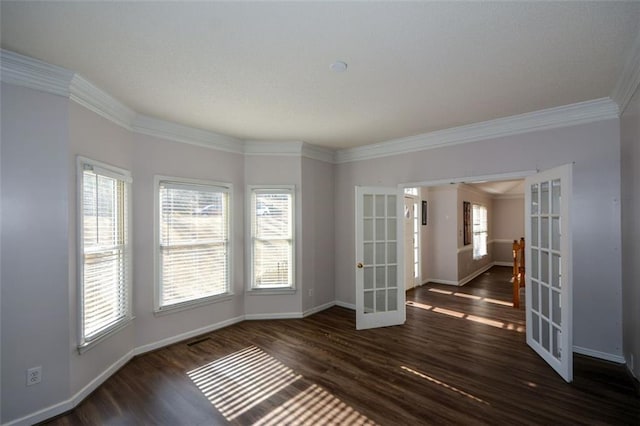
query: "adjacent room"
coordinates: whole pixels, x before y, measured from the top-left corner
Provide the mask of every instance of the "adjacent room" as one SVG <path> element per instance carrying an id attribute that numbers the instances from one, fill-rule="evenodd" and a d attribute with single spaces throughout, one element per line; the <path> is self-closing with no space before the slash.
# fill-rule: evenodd
<path id="1" fill-rule="evenodd" d="M 631 424 L 640 422 L 640 220 L 640 1 L 512 2 L 173 2 L 0 1 L 0 25 L 0 425 L 153 424 L 547 424 L 570 423 Z"/>

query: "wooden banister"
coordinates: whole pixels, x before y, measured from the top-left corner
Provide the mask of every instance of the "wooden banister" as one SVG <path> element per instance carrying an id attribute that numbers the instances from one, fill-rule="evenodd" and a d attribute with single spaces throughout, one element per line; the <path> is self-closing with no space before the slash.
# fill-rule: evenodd
<path id="1" fill-rule="evenodd" d="M 519 241 L 514 239 L 513 246 L 513 308 L 520 308 L 520 288 L 525 286 L 525 241 L 523 237 Z"/>

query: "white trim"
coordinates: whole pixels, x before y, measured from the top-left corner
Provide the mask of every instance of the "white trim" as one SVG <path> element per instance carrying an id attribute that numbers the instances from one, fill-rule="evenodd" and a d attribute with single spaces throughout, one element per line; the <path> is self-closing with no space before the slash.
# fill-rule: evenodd
<path id="1" fill-rule="evenodd" d="M 341 301 L 336 300 L 335 303 L 336 306 L 356 311 L 356 305 L 352 303 L 349 303 Z"/>
<path id="2" fill-rule="evenodd" d="M 223 328 L 227 327 L 245 320 L 244 314 L 236 317 L 219 322 L 173 336 L 148 344 L 137 347 L 132 351 L 135 356 L 158 349 L 201 335 Z"/>
<path id="3" fill-rule="evenodd" d="M 483 267 L 473 272 L 467 276 L 462 279 L 458 281 L 458 286 L 463 286 L 477 277 L 493 267 L 495 263 L 491 262 L 489 263 Z"/>
<path id="4" fill-rule="evenodd" d="M 488 240 L 488 244 L 494 243 L 501 244 L 513 244 L 514 240 L 518 241 L 517 240 L 519 239 L 510 240 L 512 239 L 493 239 L 489 241 Z"/>
<path id="5" fill-rule="evenodd" d="M 114 374 L 131 360 L 135 356 L 180 342 L 196 336 L 205 334 L 221 328 L 229 326 L 244 320 L 244 316 L 239 316 L 214 324 L 203 327 L 183 333 L 149 344 L 137 347 L 127 353 L 106 369 L 70 398 L 48 407 L 22 417 L 5 424 L 2 426 L 15 426 L 30 425 L 47 420 L 71 410 L 78 406 L 81 402 Z"/>
<path id="6" fill-rule="evenodd" d="M 169 140 L 233 153 L 243 154 L 243 144 L 242 140 L 229 136 L 213 132 L 195 128 L 143 115 L 137 115 L 133 121 L 131 127 L 134 132 Z"/>
<path id="7" fill-rule="evenodd" d="M 136 112 L 116 99 L 81 76 L 76 73 L 71 80 L 69 87 L 69 99 L 103 117 L 126 129 L 131 130 L 131 124 L 136 116 Z"/>
<path id="8" fill-rule="evenodd" d="M 302 313 L 303 317 L 307 317 L 312 315 L 330 308 L 336 305 L 336 301 L 332 301 L 323 304 L 306 310 Z"/>
<path id="9" fill-rule="evenodd" d="M 86 341 L 83 312 L 84 304 L 84 207 L 82 202 L 76 202 L 77 226 L 76 235 L 76 267 L 77 277 L 76 290 L 78 295 L 76 306 L 78 318 L 77 327 L 77 349 L 79 354 L 83 354 L 107 338 L 117 333 L 132 323 L 134 319 L 133 310 L 133 253 L 132 246 L 133 224 L 132 206 L 133 201 L 132 190 L 132 180 L 130 171 L 113 165 L 78 155 L 76 159 L 76 200 L 84 200 L 84 173 L 88 166 L 94 173 L 106 176 L 124 182 L 124 193 L 125 203 L 124 218 L 125 235 L 124 248 L 125 262 L 124 266 L 125 272 L 124 284 L 127 294 L 125 317 L 115 322 L 105 329 L 96 334 L 93 339 Z"/>
<path id="10" fill-rule="evenodd" d="M 526 113 L 457 127 L 436 131 L 415 136 L 387 141 L 354 148 L 340 150 L 336 152 L 335 162 L 339 164 L 425 150 L 474 142 L 536 131 L 552 129 L 614 118 L 618 118 L 619 109 L 617 104 L 608 97 Z"/>
<path id="11" fill-rule="evenodd" d="M 249 140 L 244 142 L 244 155 L 284 156 L 304 157 L 330 163 L 334 163 L 335 151 L 300 141 L 261 141 Z"/>
<path id="12" fill-rule="evenodd" d="M 500 173 L 488 175 L 458 177 L 454 177 L 434 180 L 413 182 L 402 184 L 402 187 L 410 187 L 414 186 L 421 187 L 434 187 L 429 190 L 445 190 L 451 188 L 445 185 L 450 185 L 453 189 L 458 184 L 471 181 L 489 181 L 508 180 L 523 179 L 534 174 L 538 173 L 538 170 L 526 170 L 524 171 L 519 171 Z"/>
<path id="13" fill-rule="evenodd" d="M 446 280 L 437 279 L 433 278 L 430 278 L 426 280 L 425 283 L 431 283 L 447 285 L 455 286 L 459 286 L 458 281 Z"/>
<path id="14" fill-rule="evenodd" d="M 52 418 L 71 410 L 81 403 L 84 399 L 101 385 L 128 362 L 134 357 L 134 350 L 127 353 L 92 380 L 78 392 L 70 398 L 48 407 L 14 420 L 8 423 L 4 424 L 4 426 L 32 425 Z"/>
<path id="15" fill-rule="evenodd" d="M 617 104 L 619 107 L 619 114 L 622 115 L 629 103 L 633 95 L 640 85 L 640 32 L 639 32 L 632 46 L 630 53 L 624 66 L 619 76 L 615 86 L 610 96 Z"/>
<path id="16" fill-rule="evenodd" d="M 234 296 L 233 289 L 234 278 L 233 269 L 233 251 L 234 247 L 233 238 L 234 232 L 233 197 L 233 183 L 160 175 L 154 175 L 154 218 L 153 222 L 154 228 L 154 306 L 153 314 L 157 316 L 199 307 L 210 304 L 228 301 Z M 171 188 L 184 188 L 199 191 L 208 191 L 225 193 L 227 197 L 227 228 L 228 232 L 227 239 L 227 292 L 211 296 L 202 297 L 168 305 L 162 305 L 160 249 L 160 187 L 163 182 L 168 183 Z"/>
<path id="17" fill-rule="evenodd" d="M 247 185 L 245 209 L 246 213 L 245 217 L 246 235 L 246 244 L 245 255 L 248 260 L 247 271 L 249 278 L 247 281 L 245 291 L 249 294 L 257 295 L 280 294 L 294 294 L 297 290 L 297 256 L 296 249 L 298 245 L 296 241 L 297 235 L 297 223 L 299 215 L 297 211 L 296 192 L 296 185 L 287 184 L 285 185 Z M 290 286 L 274 287 L 263 287 L 255 286 L 254 261 L 254 233 L 256 210 L 254 203 L 256 194 L 284 194 L 289 195 L 291 200 L 290 223 L 290 240 L 291 248 L 290 271 Z"/>
<path id="18" fill-rule="evenodd" d="M 300 156 L 302 151 L 303 142 L 297 141 L 260 141 L 250 140 L 244 142 L 244 153 L 247 155 L 281 156 Z"/>
<path id="19" fill-rule="evenodd" d="M 460 247 L 457 249 L 457 253 L 459 254 L 465 252 L 474 250 L 473 249 L 473 244 L 468 244 L 465 246 Z"/>
<path id="20" fill-rule="evenodd" d="M 625 364 L 625 358 L 621 355 L 612 354 L 595 350 L 573 345 L 573 352 L 583 355 L 591 357 L 605 360 L 621 364 Z"/>
<path id="21" fill-rule="evenodd" d="M 245 319 L 249 321 L 258 320 L 268 320 L 291 319 L 299 319 L 303 318 L 303 312 L 284 312 L 282 313 L 275 313 L 253 314 L 246 314 Z"/>
<path id="22" fill-rule="evenodd" d="M 519 199 L 524 200 L 524 193 L 522 194 L 493 194 L 492 199 L 496 200 L 500 200 Z"/>
<path id="23" fill-rule="evenodd" d="M 179 142 L 235 153 L 254 155 L 298 155 L 331 163 L 344 163 L 414 152 L 530 132 L 574 125 L 619 117 L 640 82 L 640 43 L 637 39 L 630 57 L 612 95 L 616 102 L 608 97 L 491 120 L 358 147 L 335 151 L 303 142 L 268 142 L 248 141 L 143 115 L 138 115 L 128 107 L 75 72 L 6 50 L 1 49 L 1 82 L 30 88 L 66 97 L 75 102 L 127 129 L 139 133 Z"/>
<path id="24" fill-rule="evenodd" d="M 2 82 L 14 85 L 33 89 L 60 96 L 69 97 L 70 93 L 69 87 L 74 76 L 73 72 L 67 69 L 46 63 L 30 57 L 24 56 L 8 50 L 0 49 L 0 78 Z"/>

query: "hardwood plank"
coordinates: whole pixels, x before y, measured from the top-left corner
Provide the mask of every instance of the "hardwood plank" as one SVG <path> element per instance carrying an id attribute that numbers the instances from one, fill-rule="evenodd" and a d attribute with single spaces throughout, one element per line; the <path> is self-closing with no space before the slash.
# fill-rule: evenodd
<path id="1" fill-rule="evenodd" d="M 50 425 L 137 424 L 179 425 L 316 424 L 532 424 L 640 424 L 640 400 L 636 397 L 633 384 L 622 366 L 574 354 L 574 382 L 568 385 L 525 344 L 524 310 L 511 307 L 510 267 L 495 267 L 462 288 L 427 283 L 407 293 L 407 323 L 402 326 L 355 331 L 355 312 L 336 306 L 304 319 L 294 320 L 247 321 L 134 358 L 70 413 L 49 421 Z"/>

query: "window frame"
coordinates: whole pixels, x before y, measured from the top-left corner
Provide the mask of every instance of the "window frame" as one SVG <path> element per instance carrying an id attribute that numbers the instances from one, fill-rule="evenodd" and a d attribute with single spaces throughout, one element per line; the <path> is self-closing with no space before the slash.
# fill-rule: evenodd
<path id="1" fill-rule="evenodd" d="M 232 213 L 233 199 L 233 185 L 230 183 L 162 175 L 154 175 L 154 182 L 154 299 L 154 315 L 160 315 L 194 308 L 214 303 L 230 300 L 233 296 L 233 217 Z M 166 305 L 162 305 L 162 266 L 160 242 L 161 208 L 160 188 L 162 183 L 167 183 L 179 187 L 183 185 L 184 189 L 202 187 L 212 189 L 217 189 L 227 194 L 227 259 L 227 276 L 226 291 L 220 294 L 198 298 Z"/>
<path id="2" fill-rule="evenodd" d="M 297 291 L 296 274 L 296 228 L 297 224 L 296 189 L 295 185 L 247 185 L 247 243 L 246 256 L 248 260 L 248 278 L 246 288 L 247 294 L 259 294 L 263 295 L 270 294 L 293 294 Z M 291 198 L 291 215 L 290 222 L 291 265 L 290 269 L 291 281 L 290 286 L 269 287 L 259 286 L 255 286 L 255 280 L 254 243 L 255 239 L 254 234 L 255 228 L 256 204 L 254 195 L 259 193 L 267 194 L 287 193 Z"/>
<path id="3" fill-rule="evenodd" d="M 478 260 L 483 258 L 488 255 L 488 235 L 489 227 L 488 208 L 484 205 L 480 203 L 472 203 L 472 222 L 471 226 L 472 230 L 472 256 L 474 260 Z M 484 230 L 480 231 L 476 231 L 476 225 L 475 214 L 476 208 L 484 209 Z M 476 236 L 482 235 L 483 233 L 485 236 L 484 253 L 480 254 L 477 254 Z"/>
<path id="4" fill-rule="evenodd" d="M 76 207 L 77 251 L 76 255 L 77 261 L 77 312 L 78 318 L 77 322 L 78 352 L 82 354 L 100 342 L 129 325 L 134 320 L 133 307 L 132 268 L 133 264 L 132 247 L 132 180 L 131 171 L 82 156 L 77 156 L 76 161 Z M 120 318 L 88 338 L 85 333 L 84 306 L 85 283 L 84 278 L 85 267 L 84 220 L 84 173 L 87 167 L 100 175 L 120 180 L 124 184 L 123 203 L 124 211 L 121 225 L 124 229 L 125 233 L 123 253 L 124 258 L 122 267 L 124 271 L 122 285 L 126 294 L 124 315 Z"/>

